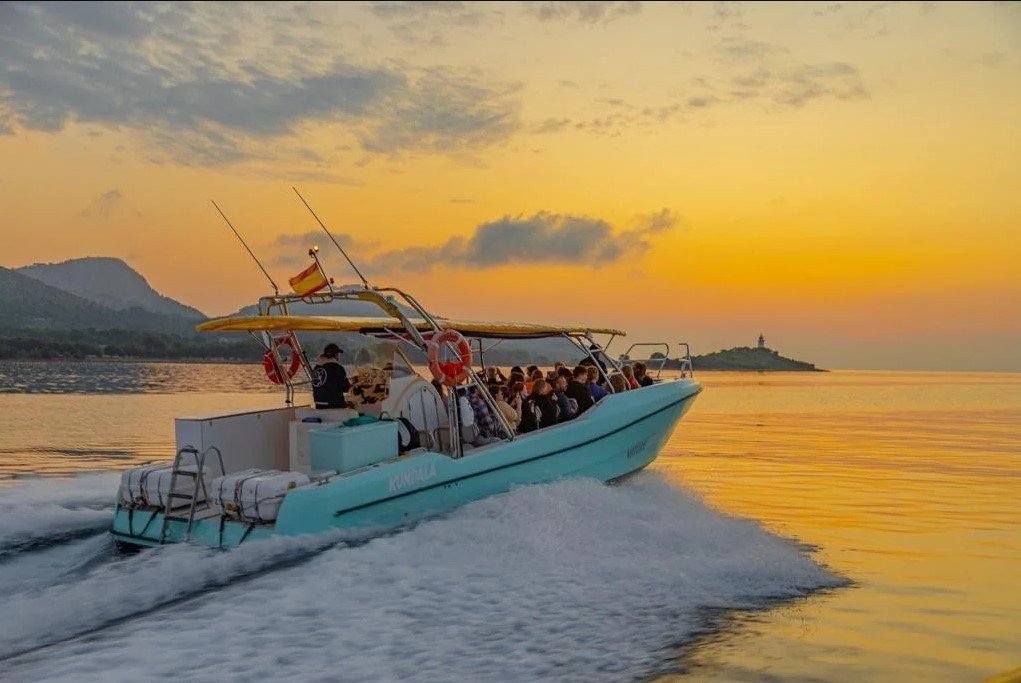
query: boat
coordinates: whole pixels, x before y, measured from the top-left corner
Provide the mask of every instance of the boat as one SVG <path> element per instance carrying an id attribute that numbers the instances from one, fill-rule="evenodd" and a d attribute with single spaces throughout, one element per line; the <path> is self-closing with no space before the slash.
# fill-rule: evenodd
<path id="1" fill-rule="evenodd" d="M 247 332 L 263 346 L 266 376 L 283 387 L 284 406 L 267 410 L 222 412 L 175 419 L 176 454 L 172 461 L 146 464 L 123 472 L 110 533 L 120 545 L 148 547 L 184 542 L 226 549 L 265 538 L 339 531 L 362 535 L 384 533 L 518 486 L 582 477 L 613 483 L 651 464 L 702 388 L 688 370 L 637 390 L 613 391 L 613 378 L 622 368 L 605 350 L 623 330 L 579 325 L 482 322 L 434 317 L 413 296 L 395 287 L 377 287 L 364 283 L 337 288 L 331 282 L 312 292 L 270 295 L 259 300 L 257 313 L 209 320 L 196 327 L 201 333 Z M 485 379 L 485 353 L 504 341 L 561 338 L 573 344 L 588 364 L 595 366 L 608 393 L 576 418 L 523 434 L 516 431 L 499 410 Z M 318 408 L 299 399 L 312 383 L 316 367 L 302 348 L 301 335 L 338 335 L 352 355 L 351 386 L 345 407 Z M 366 317 L 306 314 L 336 300 L 373 303 L 381 315 Z M 481 439 L 473 410 L 489 410 L 497 426 L 497 435 Z M 417 370 L 427 359 L 430 377 Z"/>

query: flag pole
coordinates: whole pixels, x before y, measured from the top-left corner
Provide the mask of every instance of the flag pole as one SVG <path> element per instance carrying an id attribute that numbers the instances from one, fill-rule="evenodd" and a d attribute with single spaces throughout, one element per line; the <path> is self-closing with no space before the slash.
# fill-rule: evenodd
<path id="1" fill-rule="evenodd" d="M 369 290 L 370 286 L 367 280 L 348 255 L 324 223 L 301 194 L 296 187 L 292 186 L 292 189 L 315 219 L 347 261 L 362 281 L 365 287 Z"/>
<path id="2" fill-rule="evenodd" d="M 273 288 L 276 295 L 279 295 L 279 289 L 268 272 L 230 221 L 215 201 L 216 200 L 210 200 L 223 219 L 227 224 L 269 281 Z"/>

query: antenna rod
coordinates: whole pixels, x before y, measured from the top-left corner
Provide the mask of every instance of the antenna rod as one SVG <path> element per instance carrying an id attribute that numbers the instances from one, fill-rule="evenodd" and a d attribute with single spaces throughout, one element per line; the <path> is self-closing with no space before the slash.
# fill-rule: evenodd
<path id="1" fill-rule="evenodd" d="M 367 280 L 348 255 L 327 227 L 300 193 L 296 187 L 292 186 L 292 188 L 299 198 L 322 228 L 330 238 L 336 247 L 342 254 L 361 280 L 366 288 L 369 288 L 370 286 Z"/>
<path id="2" fill-rule="evenodd" d="M 236 229 L 215 201 L 211 200 L 213 205 L 255 262 L 273 287 L 275 294 L 279 295 L 279 289 L 274 281 L 262 264 Z"/>

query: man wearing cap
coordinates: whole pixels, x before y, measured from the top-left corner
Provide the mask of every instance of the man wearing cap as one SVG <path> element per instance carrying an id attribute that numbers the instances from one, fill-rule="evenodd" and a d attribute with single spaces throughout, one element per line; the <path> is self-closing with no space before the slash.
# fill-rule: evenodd
<path id="1" fill-rule="evenodd" d="M 334 342 L 325 346 L 324 350 L 312 372 L 312 383 L 315 408 L 322 409 L 343 408 L 347 405 L 344 393 L 350 389 L 350 383 L 346 375 L 346 371 L 339 360 L 340 349 Z"/>

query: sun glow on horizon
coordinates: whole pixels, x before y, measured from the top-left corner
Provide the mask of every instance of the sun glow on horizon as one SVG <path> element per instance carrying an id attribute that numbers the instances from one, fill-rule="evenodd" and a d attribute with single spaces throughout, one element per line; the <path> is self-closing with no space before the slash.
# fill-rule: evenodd
<path id="1" fill-rule="evenodd" d="M 751 343 L 761 331 L 783 353 L 835 368 L 1021 369 L 1021 195 L 1017 183 L 1021 160 L 1021 4 L 758 4 L 556 3 L 183 6 L 21 5 L 5 8 L 0 47 L 7 67 L 0 74 L 1 265 L 8 267 L 93 255 L 123 257 L 161 292 L 213 315 L 229 313 L 267 292 L 264 280 L 208 202 L 215 198 L 281 283 L 297 272 L 315 223 L 289 189 L 296 183 L 334 232 L 344 236 L 372 281 L 398 283 L 444 314 L 476 318 L 581 321 L 629 328 L 633 337 L 690 341 L 700 351 Z M 320 238 L 331 274 L 339 283 L 355 278 Z"/>

